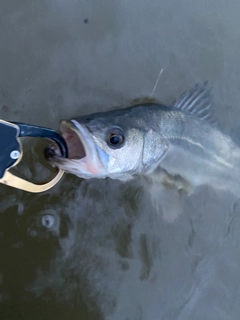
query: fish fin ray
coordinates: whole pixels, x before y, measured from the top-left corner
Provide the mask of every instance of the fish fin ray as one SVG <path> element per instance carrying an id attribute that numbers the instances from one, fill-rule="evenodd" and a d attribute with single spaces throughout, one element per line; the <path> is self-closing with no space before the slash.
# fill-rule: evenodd
<path id="1" fill-rule="evenodd" d="M 214 115 L 212 99 L 212 87 L 208 85 L 207 81 L 202 84 L 197 84 L 194 88 L 189 91 L 185 91 L 180 97 L 180 98 L 174 101 L 172 106 L 176 109 L 186 113 L 195 115 L 201 119 L 205 120 L 216 126 L 217 122 Z"/>

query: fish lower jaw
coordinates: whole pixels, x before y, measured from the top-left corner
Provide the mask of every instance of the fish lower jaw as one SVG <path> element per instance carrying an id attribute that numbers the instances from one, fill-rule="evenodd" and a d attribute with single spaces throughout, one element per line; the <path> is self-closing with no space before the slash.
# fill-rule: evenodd
<path id="1" fill-rule="evenodd" d="M 66 172 L 73 174 L 81 178 L 88 179 L 98 177 L 104 177 L 105 175 L 105 168 L 103 168 L 93 163 L 91 163 L 87 162 L 85 158 L 81 159 L 65 159 L 56 157 L 50 160 L 52 166 L 56 167 L 65 171 Z"/>
<path id="2" fill-rule="evenodd" d="M 118 180 L 123 182 L 127 182 L 135 178 L 133 177 L 135 176 L 128 174 L 118 174 L 102 173 L 94 174 L 77 170 L 71 170 L 65 169 L 65 171 L 71 174 L 73 174 L 83 179 L 106 179 L 108 178 L 114 180 Z"/>
<path id="3" fill-rule="evenodd" d="M 91 169 L 91 170 L 87 169 L 84 165 L 80 167 L 80 161 L 78 160 L 71 160 L 66 163 L 53 163 L 53 165 L 63 170 L 68 173 L 73 174 L 80 178 L 85 179 L 94 179 L 92 178 L 100 179 L 104 179 L 109 178 L 115 180 L 119 180 L 123 182 L 126 182 L 132 180 L 135 176 L 134 174 L 128 173 L 111 173 L 106 171 L 108 170 L 95 170 Z"/>

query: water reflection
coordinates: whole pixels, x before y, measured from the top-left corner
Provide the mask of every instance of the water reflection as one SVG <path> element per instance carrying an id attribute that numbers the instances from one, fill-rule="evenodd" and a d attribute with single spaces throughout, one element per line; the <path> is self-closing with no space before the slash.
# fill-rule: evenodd
<path id="1" fill-rule="evenodd" d="M 65 251 L 61 243 L 62 239 L 69 239 L 72 225 L 68 214 L 64 211 L 64 207 L 60 201 L 61 195 L 51 195 L 47 194 L 39 195 L 33 195 L 7 188 L 3 188 L 1 205 L 4 210 L 1 210 L 0 220 L 1 254 L 0 266 L 1 274 L 0 292 L 1 306 L 1 313 L 4 318 L 11 319 L 9 318 L 17 319 L 20 313 L 30 319 L 34 315 L 39 317 L 39 313 L 35 315 L 34 307 L 36 305 L 41 315 L 49 317 L 52 313 L 53 320 L 58 313 L 60 319 L 64 315 L 72 315 L 73 320 L 77 314 L 83 315 L 86 314 L 91 319 L 95 319 L 97 312 L 90 312 L 81 298 L 81 293 L 79 290 L 76 295 L 71 293 L 72 297 L 71 301 L 63 295 L 65 301 L 56 302 L 56 292 L 51 280 L 47 276 L 47 282 L 43 281 L 40 285 L 42 289 L 41 294 L 36 294 L 36 287 L 33 294 L 33 285 L 38 278 L 38 274 L 45 273 L 50 276 L 51 270 Z M 58 279 L 61 283 L 66 282 L 66 287 L 68 287 L 68 276 L 62 278 L 60 275 Z M 12 305 L 16 305 L 15 309 Z"/>
<path id="2" fill-rule="evenodd" d="M 197 193 L 189 197 L 181 196 L 181 216 L 176 205 L 180 195 L 171 194 L 171 198 L 166 197 L 167 191 L 163 192 L 159 185 L 159 200 L 157 204 L 151 201 L 149 180 L 141 179 L 134 180 L 126 184 L 112 180 L 83 180 L 67 175 L 52 193 L 33 195 L 6 188 L 2 190 L 2 212 L 0 216 L 0 235 L 4 243 L 1 247 L 1 301 L 7 303 L 14 301 L 36 301 L 48 303 L 53 300 L 58 305 L 66 305 L 65 310 L 74 304 L 74 316 L 78 314 L 77 309 L 81 310 L 79 314 L 86 314 L 93 319 L 154 319 L 158 316 L 162 319 L 174 319 L 179 315 L 183 315 L 185 319 L 190 319 L 192 305 L 200 302 L 210 277 L 214 275 L 216 262 L 221 256 L 222 245 L 231 245 L 232 241 L 236 241 L 233 236 L 240 219 L 233 212 L 238 212 L 239 204 L 230 194 L 220 193 L 205 187 L 199 189 Z M 201 205 L 196 208 L 195 203 L 200 196 L 202 200 Z M 174 219 L 168 219 L 167 214 L 173 212 Z M 210 274 L 203 272 L 207 268 Z"/>

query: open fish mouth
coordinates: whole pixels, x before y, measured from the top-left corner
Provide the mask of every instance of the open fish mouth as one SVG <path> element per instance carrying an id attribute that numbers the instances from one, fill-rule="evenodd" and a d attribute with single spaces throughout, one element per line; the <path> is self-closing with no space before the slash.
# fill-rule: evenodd
<path id="1" fill-rule="evenodd" d="M 86 178 L 90 176 L 101 174 L 104 169 L 104 163 L 102 163 L 101 158 L 99 154 L 99 148 L 96 144 L 91 135 L 88 129 L 75 120 L 68 121 L 66 120 L 62 120 L 60 126 L 60 131 L 63 137 L 66 142 L 68 149 L 68 158 L 63 158 L 60 153 L 58 148 L 56 145 L 48 146 L 45 150 L 45 156 L 49 162 L 50 161 L 52 165 L 74 174 Z"/>

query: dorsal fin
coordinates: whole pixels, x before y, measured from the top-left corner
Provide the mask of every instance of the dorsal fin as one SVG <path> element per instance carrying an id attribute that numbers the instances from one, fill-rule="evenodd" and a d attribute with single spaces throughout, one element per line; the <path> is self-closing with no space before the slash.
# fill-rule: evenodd
<path id="1" fill-rule="evenodd" d="M 189 91 L 184 92 L 180 97 L 180 98 L 174 101 L 172 107 L 173 105 L 173 108 L 177 109 L 183 112 L 195 115 L 200 118 L 209 122 L 212 124 L 216 124 L 212 103 L 212 94 L 211 96 L 212 87 L 209 87 L 207 80 L 206 82 L 205 82 L 201 85 L 197 84 L 194 88 Z"/>

